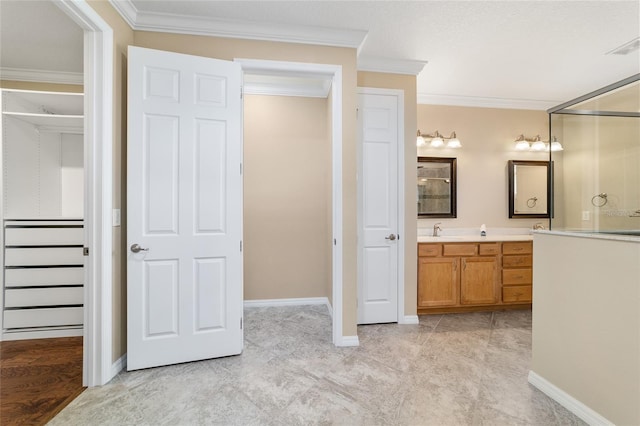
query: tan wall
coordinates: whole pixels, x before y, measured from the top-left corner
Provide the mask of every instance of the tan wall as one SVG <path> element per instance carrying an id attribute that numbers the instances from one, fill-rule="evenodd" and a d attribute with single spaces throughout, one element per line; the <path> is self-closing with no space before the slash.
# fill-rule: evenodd
<path id="1" fill-rule="evenodd" d="M 113 251 L 112 264 L 113 284 L 112 288 L 113 296 L 112 313 L 113 317 L 112 340 L 113 338 L 112 356 L 114 362 L 126 353 L 126 246 L 126 137 L 127 129 L 126 125 L 127 105 L 126 99 L 127 53 L 128 44 L 133 44 L 133 31 L 113 8 L 106 2 L 102 1 L 90 0 L 89 3 L 112 28 L 114 36 L 114 62 L 113 139 L 113 208 L 121 210 L 122 226 L 113 228 Z"/>
<path id="2" fill-rule="evenodd" d="M 416 266 L 417 258 L 417 206 L 414 201 L 416 197 L 416 181 L 417 169 L 415 137 L 417 97 L 416 76 L 367 72 L 358 72 L 358 87 L 363 87 L 397 89 L 404 91 L 405 139 L 404 159 L 405 163 L 404 189 L 405 193 L 405 233 L 401 237 L 404 241 L 405 260 L 404 265 L 405 315 L 416 315 L 417 309 L 417 270 Z"/>
<path id="3" fill-rule="evenodd" d="M 244 300 L 286 298 L 327 297 L 327 284 L 331 276 L 330 264 L 331 246 L 326 243 L 332 239 L 328 226 L 330 222 L 331 178 L 331 153 L 330 130 L 327 126 L 327 99 L 295 97 L 246 95 L 244 100 Z"/>
<path id="4" fill-rule="evenodd" d="M 533 308 L 532 371 L 617 425 L 640 425 L 640 311 L 640 243 L 604 240 L 557 235 L 538 234 L 534 238 L 534 301 Z"/>
<path id="5" fill-rule="evenodd" d="M 11 89 L 43 91 L 62 92 L 83 93 L 83 85 L 49 83 L 33 82 L 22 81 L 0 80 L 0 88 Z"/>
<path id="6" fill-rule="evenodd" d="M 490 227 L 531 227 L 541 219 L 508 219 L 508 183 L 507 164 L 508 160 L 532 160 L 543 161 L 548 160 L 548 153 L 519 152 L 514 150 L 514 141 L 522 132 L 528 137 L 539 135 L 546 140 L 548 136 L 548 114 L 542 111 L 427 105 L 418 105 L 418 128 L 424 134 L 432 133 L 437 130 L 446 137 L 455 130 L 463 146 L 459 149 L 434 149 L 425 146 L 418 148 L 418 155 L 436 157 L 457 157 L 457 219 L 420 219 L 417 226 L 431 229 L 436 222 L 442 222 L 442 228 L 450 227 L 479 228 L 482 223 Z"/>

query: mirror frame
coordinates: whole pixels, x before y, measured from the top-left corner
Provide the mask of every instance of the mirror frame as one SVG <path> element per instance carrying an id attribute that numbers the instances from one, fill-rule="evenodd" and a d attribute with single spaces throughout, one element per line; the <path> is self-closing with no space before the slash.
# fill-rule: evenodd
<path id="1" fill-rule="evenodd" d="M 510 160 L 508 162 L 508 187 L 509 209 L 509 218 L 550 218 L 552 209 L 551 187 L 552 183 L 552 163 L 548 161 Z M 515 210 L 515 198 L 514 194 L 515 188 L 515 170 L 517 165 L 530 166 L 536 166 L 545 167 L 546 171 L 547 183 L 546 193 L 547 201 L 547 212 L 538 214 L 516 213 Z"/>
<path id="2" fill-rule="evenodd" d="M 418 156 L 418 166 L 422 163 L 446 163 L 450 165 L 451 174 L 450 181 L 451 187 L 450 194 L 449 213 L 418 213 L 418 218 L 457 218 L 457 158 L 443 157 L 426 157 Z"/>

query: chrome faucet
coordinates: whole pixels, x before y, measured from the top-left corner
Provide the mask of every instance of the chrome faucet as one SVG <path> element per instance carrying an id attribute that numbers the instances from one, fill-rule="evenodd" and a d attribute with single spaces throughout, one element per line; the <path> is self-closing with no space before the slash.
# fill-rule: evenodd
<path id="1" fill-rule="evenodd" d="M 433 237 L 438 237 L 438 231 L 442 231 L 442 229 L 439 225 L 442 223 L 436 223 L 433 228 Z"/>

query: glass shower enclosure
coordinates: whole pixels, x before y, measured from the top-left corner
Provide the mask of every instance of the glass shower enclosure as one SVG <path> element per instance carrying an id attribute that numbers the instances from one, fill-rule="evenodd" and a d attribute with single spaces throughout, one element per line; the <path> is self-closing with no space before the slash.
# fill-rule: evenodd
<path id="1" fill-rule="evenodd" d="M 562 231 L 635 235 L 640 236 L 640 73 L 631 77 L 548 110 L 550 127 L 550 141 L 559 141 L 563 150 L 554 150 L 555 144 L 550 151 L 550 160 L 553 165 L 553 212 L 550 224 L 550 229 Z"/>

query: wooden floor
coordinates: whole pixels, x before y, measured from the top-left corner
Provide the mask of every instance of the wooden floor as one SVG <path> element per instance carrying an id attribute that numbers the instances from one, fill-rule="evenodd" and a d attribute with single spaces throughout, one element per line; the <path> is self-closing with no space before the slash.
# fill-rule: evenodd
<path id="1" fill-rule="evenodd" d="M 63 338 L 11 341 L 0 342 L 0 425 L 44 425 L 84 390 L 82 386 L 82 337 L 67 337 Z"/>

